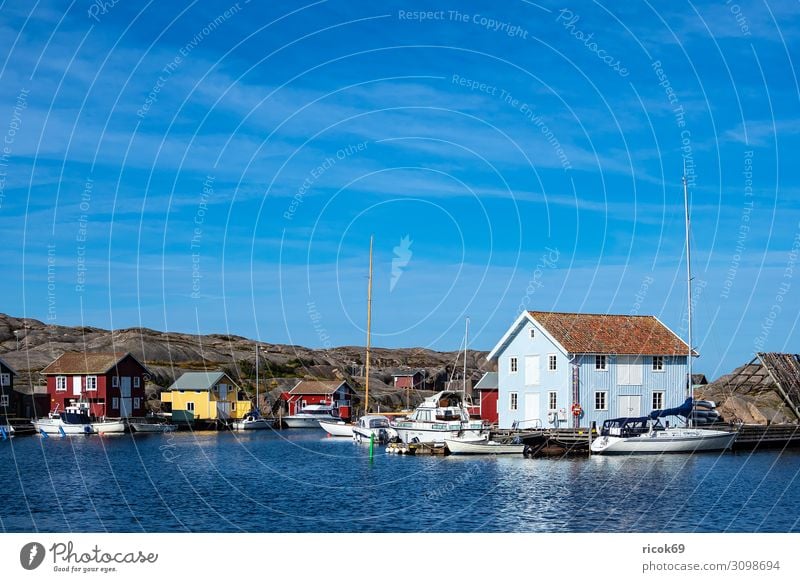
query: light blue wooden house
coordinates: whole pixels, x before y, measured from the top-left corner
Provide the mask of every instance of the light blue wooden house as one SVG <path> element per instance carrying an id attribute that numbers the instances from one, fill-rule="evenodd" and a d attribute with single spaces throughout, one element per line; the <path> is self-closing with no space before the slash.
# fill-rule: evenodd
<path id="1" fill-rule="evenodd" d="M 497 361 L 498 377 L 498 423 L 501 428 L 528 428 L 587 427 L 611 418 L 644 416 L 654 409 L 677 407 L 684 402 L 688 394 L 687 344 L 654 316 L 611 315 L 525 311 L 519 316 L 486 358 Z"/>

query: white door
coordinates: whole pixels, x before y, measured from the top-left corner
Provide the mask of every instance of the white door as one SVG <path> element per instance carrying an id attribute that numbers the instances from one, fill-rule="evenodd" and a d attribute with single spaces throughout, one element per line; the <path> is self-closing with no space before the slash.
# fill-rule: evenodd
<path id="1" fill-rule="evenodd" d="M 217 415 L 219 419 L 225 420 L 230 418 L 230 402 L 217 402 Z"/>
<path id="2" fill-rule="evenodd" d="M 131 377 L 121 377 L 120 382 L 120 393 L 121 397 L 120 402 L 120 415 L 123 417 L 131 416 L 132 410 L 131 386 L 132 382 Z"/>
<path id="3" fill-rule="evenodd" d="M 539 409 L 539 405 L 540 395 L 538 394 L 525 394 L 524 399 L 524 424 L 523 422 L 521 428 L 540 428 L 542 425 Z"/>
<path id="4" fill-rule="evenodd" d="M 627 395 L 618 397 L 619 407 L 619 417 L 637 417 L 641 416 L 641 395 Z"/>
<path id="5" fill-rule="evenodd" d="M 539 355 L 532 355 L 530 356 L 525 356 L 525 384 L 529 386 L 532 385 L 538 385 L 540 382 L 539 377 L 540 373 L 539 362 Z"/>
<path id="6" fill-rule="evenodd" d="M 73 395 L 78 396 L 82 395 L 81 394 L 81 383 L 82 377 L 80 376 L 74 376 L 72 377 L 73 381 Z"/>
<path id="7" fill-rule="evenodd" d="M 617 385 L 642 385 L 643 379 L 643 367 L 642 359 L 638 357 L 628 356 L 620 356 L 617 360 Z"/>

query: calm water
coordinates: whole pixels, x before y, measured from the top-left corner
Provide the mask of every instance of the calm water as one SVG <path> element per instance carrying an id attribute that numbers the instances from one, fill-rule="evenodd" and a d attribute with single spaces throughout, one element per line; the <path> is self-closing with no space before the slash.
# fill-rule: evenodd
<path id="1" fill-rule="evenodd" d="M 714 532 L 800 532 L 800 456 L 797 452 L 684 456 L 531 460 L 520 458 L 408 457 L 384 454 L 381 447 L 370 464 L 367 447 L 323 437 L 321 431 L 266 431 L 252 434 L 206 433 L 137 436 L 52 438 L 22 437 L 0 443 L 0 529 L 6 531 L 94 531 L 397 532 L 595 532 L 689 531 Z"/>

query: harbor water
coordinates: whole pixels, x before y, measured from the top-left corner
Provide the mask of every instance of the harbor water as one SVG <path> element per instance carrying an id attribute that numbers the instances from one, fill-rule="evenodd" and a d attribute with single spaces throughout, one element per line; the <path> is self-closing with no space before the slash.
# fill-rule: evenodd
<path id="1" fill-rule="evenodd" d="M 185 432 L 162 435 L 52 438 L 20 437 L 0 443 L 0 527 L 1 531 L 87 532 L 553 532 L 800 532 L 800 455 L 797 451 L 656 456 L 529 459 L 521 457 L 441 457 L 386 455 L 380 446 L 370 462 L 368 448 L 345 439 L 326 438 L 317 430 L 267 431 L 247 433 Z"/>

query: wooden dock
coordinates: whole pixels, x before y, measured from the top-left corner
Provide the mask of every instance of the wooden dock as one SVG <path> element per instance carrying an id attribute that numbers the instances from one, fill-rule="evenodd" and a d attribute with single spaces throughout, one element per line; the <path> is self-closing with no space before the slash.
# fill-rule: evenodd
<path id="1" fill-rule="evenodd" d="M 512 439 L 517 438 L 526 444 L 525 454 L 530 457 L 553 456 L 588 455 L 590 442 L 599 437 L 597 430 L 586 428 L 499 430 L 492 432 L 492 438 Z M 712 427 L 718 430 L 726 430 L 738 433 L 733 445 L 733 450 L 752 450 L 800 447 L 800 424 L 742 425 L 738 426 L 726 424 Z"/>

